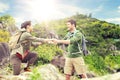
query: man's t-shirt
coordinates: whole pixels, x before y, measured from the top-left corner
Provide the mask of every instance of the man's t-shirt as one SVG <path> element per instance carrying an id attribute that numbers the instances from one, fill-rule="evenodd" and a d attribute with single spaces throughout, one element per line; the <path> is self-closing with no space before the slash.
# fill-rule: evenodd
<path id="1" fill-rule="evenodd" d="M 82 52 L 80 51 L 78 47 L 78 43 L 81 43 L 82 33 L 80 31 L 76 30 L 72 33 L 70 32 L 66 33 L 68 34 L 64 37 L 64 40 L 70 40 L 70 43 L 67 48 L 67 53 L 68 51 L 67 57 L 71 58 L 75 58 L 81 56 L 82 56 Z"/>

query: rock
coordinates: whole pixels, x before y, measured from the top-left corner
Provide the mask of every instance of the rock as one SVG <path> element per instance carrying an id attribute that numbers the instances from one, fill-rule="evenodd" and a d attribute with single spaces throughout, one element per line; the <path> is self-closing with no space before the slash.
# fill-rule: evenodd
<path id="1" fill-rule="evenodd" d="M 0 75 L 0 80 L 27 80 L 32 73 L 33 72 L 25 72 L 17 76 L 15 75 Z"/>
<path id="2" fill-rule="evenodd" d="M 6 64 L 9 60 L 10 53 L 8 44 L 6 43 L 1 42 L 0 45 L 0 64 L 1 66 L 5 65 L 5 62 Z"/>
<path id="3" fill-rule="evenodd" d="M 120 68 L 119 67 L 116 71 L 116 72 L 120 72 Z"/>
<path id="4" fill-rule="evenodd" d="M 50 64 L 47 64 L 43 66 L 37 68 L 37 73 L 39 73 L 42 78 L 42 79 L 39 80 L 65 80 L 65 75 L 60 73 L 59 71 L 54 65 Z M 29 78 L 31 77 L 29 76 L 34 75 L 34 72 L 25 72 L 21 73 L 21 74 L 17 76 L 13 75 L 0 75 L 0 80 L 33 80 Z M 91 78 L 85 79 L 80 79 L 83 80 L 120 80 L 120 75 L 119 77 L 120 73 L 119 71 L 118 73 L 110 74 L 103 76 Z M 77 80 L 77 79 L 74 75 L 73 77 L 72 75 L 71 80 Z M 35 75 L 36 79 L 38 76 Z"/>
<path id="5" fill-rule="evenodd" d="M 46 65 L 39 69 L 39 71 L 43 79 L 44 80 L 65 80 L 65 77 L 61 74 L 59 72 L 57 68 L 51 64 L 47 64 L 49 65 Z"/>
<path id="6" fill-rule="evenodd" d="M 19 75 L 22 76 L 28 77 L 34 73 L 31 72 L 24 72 Z"/>
<path id="7" fill-rule="evenodd" d="M 120 80 L 120 73 L 115 73 L 113 74 L 109 74 L 104 76 L 92 78 L 84 79 L 80 79 L 83 80 Z"/>
<path id="8" fill-rule="evenodd" d="M 63 72 L 64 67 L 65 63 L 65 57 L 63 56 L 57 55 L 59 56 L 55 56 L 54 59 L 51 60 L 51 64 L 52 64 L 58 68 Z"/>
<path id="9" fill-rule="evenodd" d="M 91 72 L 89 72 L 88 74 L 87 72 L 87 77 L 90 78 L 96 77 L 95 73 Z"/>
<path id="10" fill-rule="evenodd" d="M 41 75 L 42 79 L 43 80 L 65 80 L 64 74 L 63 76 L 59 71 L 54 65 L 50 64 L 46 64 L 46 65 L 39 67 L 38 66 L 37 73 L 39 73 Z M 21 74 L 17 76 L 9 74 L 10 75 L 0 75 L 0 80 L 31 80 L 31 77 L 29 76 L 34 75 L 34 71 L 32 72 L 22 72 Z M 37 77 L 36 74 L 35 76 Z"/>

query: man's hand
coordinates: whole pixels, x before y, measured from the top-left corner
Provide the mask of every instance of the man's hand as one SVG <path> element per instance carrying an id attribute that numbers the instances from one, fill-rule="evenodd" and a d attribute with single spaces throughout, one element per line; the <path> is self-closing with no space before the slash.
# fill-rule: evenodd
<path id="1" fill-rule="evenodd" d="M 44 42 L 50 44 L 56 44 L 56 42 L 54 42 L 54 39 L 45 39 Z"/>
<path id="2" fill-rule="evenodd" d="M 53 42 L 57 44 L 70 44 L 70 40 L 64 40 L 52 39 Z"/>
<path id="3" fill-rule="evenodd" d="M 55 39 L 51 39 L 54 44 L 58 44 L 59 42 L 59 40 Z"/>

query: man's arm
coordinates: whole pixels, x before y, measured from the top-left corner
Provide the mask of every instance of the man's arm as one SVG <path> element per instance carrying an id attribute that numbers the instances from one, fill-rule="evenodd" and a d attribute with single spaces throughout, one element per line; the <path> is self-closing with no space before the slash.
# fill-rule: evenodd
<path id="1" fill-rule="evenodd" d="M 33 36 L 29 33 L 27 33 L 25 34 L 26 40 L 31 40 L 33 42 L 40 42 L 40 45 L 42 43 L 46 43 L 52 40 L 49 39 L 39 38 Z"/>
<path id="2" fill-rule="evenodd" d="M 70 40 L 61 40 L 54 39 L 52 40 L 54 43 L 61 44 L 70 44 Z"/>
<path id="3" fill-rule="evenodd" d="M 68 40 L 59 40 L 53 39 L 53 42 L 59 44 L 68 44 L 77 42 L 81 40 L 81 35 L 83 35 L 79 32 L 77 33 L 76 34 L 76 35 Z"/>

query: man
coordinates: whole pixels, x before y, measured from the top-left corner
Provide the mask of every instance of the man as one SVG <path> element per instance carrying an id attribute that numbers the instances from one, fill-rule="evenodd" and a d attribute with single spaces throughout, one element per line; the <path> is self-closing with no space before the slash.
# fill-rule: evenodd
<path id="1" fill-rule="evenodd" d="M 34 37 L 30 34 L 33 30 L 32 26 L 31 25 L 31 21 L 25 21 L 25 22 L 21 24 L 21 31 L 22 33 L 18 42 L 19 44 L 20 42 L 23 48 L 23 54 L 24 52 L 23 56 L 19 53 L 12 54 L 11 52 L 11 56 L 10 61 L 11 62 L 13 69 L 13 74 L 15 75 L 19 75 L 21 70 L 21 63 L 27 63 L 27 65 L 24 69 L 24 71 L 30 71 L 29 66 L 33 64 L 37 58 L 37 53 L 33 52 L 30 51 L 31 44 L 32 45 L 34 45 L 35 46 L 48 41 L 47 40 L 47 39 L 38 38 Z M 35 42 L 37 43 L 32 43 Z"/>
<path id="2" fill-rule="evenodd" d="M 61 44 L 68 44 L 68 49 L 67 47 L 68 54 L 67 52 L 66 58 L 64 70 L 64 72 L 66 75 L 66 80 L 70 80 L 70 76 L 72 75 L 73 70 L 75 70 L 80 78 L 87 78 L 86 74 L 86 70 L 84 61 L 82 57 L 83 54 L 82 53 L 79 49 L 78 43 L 82 41 L 81 40 L 82 33 L 77 30 L 76 29 L 76 21 L 72 20 L 68 20 L 67 22 L 67 26 L 69 31 L 65 37 L 64 40 L 59 40 L 53 39 L 54 44 L 55 43 L 59 44 L 63 43 Z"/>

